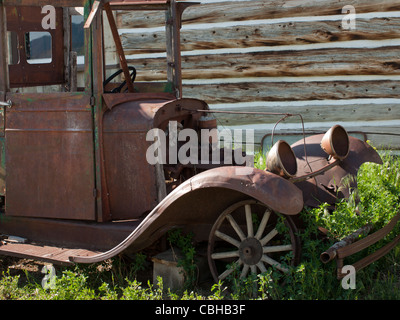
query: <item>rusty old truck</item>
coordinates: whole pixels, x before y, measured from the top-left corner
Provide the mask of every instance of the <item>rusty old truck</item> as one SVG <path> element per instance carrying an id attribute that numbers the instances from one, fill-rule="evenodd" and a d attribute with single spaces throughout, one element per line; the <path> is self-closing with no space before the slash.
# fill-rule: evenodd
<path id="1" fill-rule="evenodd" d="M 205 101 L 183 96 L 182 88 L 180 34 L 183 10 L 195 3 L 166 0 L 113 0 L 109 1 L 77 0 L 2 0 L 0 4 L 0 193 L 3 208 L 0 214 L 1 255 L 30 258 L 62 265 L 99 262 L 123 254 L 131 254 L 153 246 L 163 247 L 162 242 L 167 231 L 177 228 L 192 232 L 196 243 L 206 243 L 209 267 L 215 281 L 224 280 L 233 270 L 226 267 L 235 261 L 243 278 L 251 272 L 262 273 L 271 265 L 284 272 L 301 260 L 301 247 L 296 216 L 306 206 L 315 206 L 322 202 L 335 203 L 338 198 L 348 196 L 349 190 L 341 185 L 342 178 L 350 174 L 355 175 L 361 164 L 368 161 L 382 163 L 379 154 L 365 142 L 351 136 L 340 126 L 335 126 L 326 133 L 305 137 L 291 146 L 283 140 L 278 140 L 268 154 L 266 168 L 258 169 L 228 157 L 238 151 L 225 146 L 219 149 L 220 161 L 176 161 L 176 156 L 184 146 L 183 141 L 171 147 L 166 139 L 168 154 L 163 161 L 150 162 L 146 155 L 157 140 L 151 141 L 146 137 L 151 130 L 168 134 L 171 122 L 181 131 L 189 129 L 200 135 L 200 130 L 217 130 L 214 114 Z M 147 83 L 134 80 L 138 71 L 127 63 L 113 14 L 114 10 L 159 10 L 165 12 L 167 80 Z M 83 14 L 83 79 L 77 80 L 77 55 L 72 44 L 72 22 L 74 15 Z M 112 35 L 118 58 L 118 66 L 112 75 L 105 61 L 104 31 Z M 34 38 L 43 31 L 52 37 L 45 57 L 35 55 Z M 212 136 L 206 143 L 216 145 Z M 214 149 L 210 148 L 205 160 Z"/>

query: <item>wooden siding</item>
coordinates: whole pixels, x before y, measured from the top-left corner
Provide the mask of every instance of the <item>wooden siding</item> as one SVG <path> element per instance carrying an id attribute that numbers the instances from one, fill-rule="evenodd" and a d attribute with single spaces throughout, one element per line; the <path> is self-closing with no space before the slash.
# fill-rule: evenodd
<path id="1" fill-rule="evenodd" d="M 323 132 L 336 123 L 342 124 L 348 131 L 360 134 L 379 148 L 400 149 L 400 3 L 395 0 L 314 0 L 228 1 L 210 0 L 189 8 L 183 13 L 183 27 L 181 32 L 183 96 L 204 99 L 213 109 L 224 110 L 256 111 L 298 113 L 302 114 L 307 132 Z M 137 81 L 153 81 L 166 79 L 165 34 L 162 24 L 164 20 L 163 13 L 151 11 L 140 13 L 119 11 L 117 15 L 118 26 L 129 64 L 134 65 L 138 71 Z M 255 144 L 261 145 L 264 136 L 269 136 L 278 117 L 267 116 L 217 114 L 220 128 L 255 129 Z M 287 119 L 277 127 L 277 134 L 292 134 L 296 137 L 301 131 L 301 122 L 295 117 Z M 353 5 L 356 11 L 356 29 L 344 30 L 341 20 L 347 16 L 341 10 L 346 5 Z"/>

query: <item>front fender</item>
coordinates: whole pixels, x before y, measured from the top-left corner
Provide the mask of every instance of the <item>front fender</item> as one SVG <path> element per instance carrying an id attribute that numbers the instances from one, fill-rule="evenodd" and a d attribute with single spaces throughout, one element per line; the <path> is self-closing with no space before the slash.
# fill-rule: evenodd
<path id="1" fill-rule="evenodd" d="M 244 200 L 250 197 L 262 202 L 273 210 L 288 215 L 295 215 L 303 209 L 303 198 L 301 190 L 290 182 L 274 174 L 258 169 L 246 167 L 233 167 L 221 167 L 202 172 L 183 183 L 173 191 L 153 210 L 147 216 L 133 232 L 119 245 L 107 252 L 91 257 L 70 257 L 71 261 L 79 263 L 93 263 L 108 259 L 124 251 L 135 252 L 143 249 L 149 246 L 163 234 L 173 227 L 180 227 L 191 226 L 194 231 L 205 225 L 210 229 L 217 218 L 228 206 L 236 202 Z"/>
<path id="2" fill-rule="evenodd" d="M 303 208 L 302 193 L 296 186 L 287 180 L 275 174 L 259 169 L 247 167 L 221 167 L 206 171 L 201 174 L 194 176 L 190 181 L 190 187 L 192 191 L 197 189 L 208 188 L 224 188 L 242 193 L 259 201 L 270 207 L 273 210 L 288 215 L 294 215 L 300 212 Z"/>

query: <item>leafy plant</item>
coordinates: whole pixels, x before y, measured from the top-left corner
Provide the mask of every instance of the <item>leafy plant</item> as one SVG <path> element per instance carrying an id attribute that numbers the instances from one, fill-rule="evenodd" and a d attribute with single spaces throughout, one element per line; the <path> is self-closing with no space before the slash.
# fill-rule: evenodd
<path id="1" fill-rule="evenodd" d="M 325 299 L 400 299 L 400 247 L 397 247 L 384 257 L 356 274 L 356 290 L 344 290 L 336 276 L 336 265 L 334 261 L 323 265 L 318 256 L 334 243 L 361 227 L 366 223 L 371 223 L 374 227 L 372 233 L 387 224 L 400 209 L 400 159 L 385 154 L 382 165 L 367 163 L 362 166 L 357 176 L 358 188 L 354 190 L 349 201 L 341 200 L 331 212 L 326 204 L 314 209 L 306 208 L 299 214 L 304 226 L 300 233 L 302 244 L 302 258 L 299 266 L 288 266 L 289 272 L 284 274 L 270 266 L 265 273 L 256 276 L 252 275 L 245 279 L 237 280 L 235 288 L 226 289 L 227 284 L 222 282 L 212 285 L 211 294 L 203 295 L 193 290 L 198 270 L 194 263 L 196 251 L 193 245 L 192 235 L 183 235 L 180 229 L 169 233 L 168 238 L 171 244 L 181 249 L 183 258 L 179 262 L 184 270 L 187 281 L 183 294 L 163 291 L 162 279 L 157 279 L 157 283 L 144 285 L 135 278 L 135 274 L 144 267 L 144 254 L 136 256 L 133 263 L 120 260 L 109 261 L 96 265 L 63 270 L 57 277 L 54 289 L 44 290 L 33 276 L 26 275 L 26 281 L 21 281 L 20 275 L 14 276 L 5 271 L 0 278 L 0 300 L 7 299 L 13 300 L 68 299 L 101 299 L 105 300 L 126 299 L 191 299 L 210 299 L 214 300 L 229 299 L 271 299 L 276 300 Z M 354 259 L 362 258 L 390 241 L 400 233 L 400 227 L 398 224 L 387 237 L 370 248 L 358 254 Z M 329 230 L 328 236 L 321 237 L 319 227 Z M 277 228 L 285 227 L 282 222 Z M 347 261 L 350 265 L 353 260 Z"/>
<path id="2" fill-rule="evenodd" d="M 197 266 L 195 260 L 196 251 L 193 245 L 193 235 L 190 233 L 184 236 L 181 229 L 173 229 L 168 234 L 168 240 L 171 246 L 171 247 L 175 246 L 179 248 L 183 258 L 178 259 L 177 267 L 182 267 L 184 272 L 184 289 L 193 288 L 197 281 Z"/>

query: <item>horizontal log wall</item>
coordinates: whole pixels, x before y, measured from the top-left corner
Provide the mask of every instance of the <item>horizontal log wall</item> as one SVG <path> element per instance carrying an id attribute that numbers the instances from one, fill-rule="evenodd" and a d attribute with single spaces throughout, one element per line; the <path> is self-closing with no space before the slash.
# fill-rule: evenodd
<path id="1" fill-rule="evenodd" d="M 350 75 L 400 75 L 400 46 L 384 46 L 386 47 L 364 49 L 356 48 L 330 48 L 301 51 L 260 51 L 232 53 L 220 53 L 216 52 L 212 55 L 200 52 L 194 55 L 183 54 L 182 59 L 183 75 L 185 79 L 204 79 L 250 77 L 313 76 Z M 137 55 L 128 55 L 129 61 L 141 71 L 139 75 L 140 79 L 146 81 L 166 79 L 165 57 L 141 58 Z"/>
<path id="2" fill-rule="evenodd" d="M 209 49 L 234 48 L 245 48 L 263 46 L 272 46 L 295 45 L 357 40 L 382 40 L 400 38 L 400 18 L 386 18 L 383 13 L 381 18 L 360 18 L 356 20 L 356 29 L 343 32 L 340 21 L 336 20 L 318 21 L 299 21 L 295 23 L 288 21 L 277 23 L 272 23 L 268 20 L 263 20 L 249 24 L 241 22 L 237 22 L 223 25 L 217 24 L 211 28 L 191 28 L 185 24 L 181 39 L 182 51 Z M 152 32 L 143 32 L 129 33 L 130 30 L 125 29 L 125 33 L 121 35 L 126 54 L 156 52 L 165 52 L 165 31 L 156 29 Z M 375 25 L 372 30 L 370 24 Z"/>
<path id="3" fill-rule="evenodd" d="M 379 148 L 400 149 L 400 3 L 395 0 L 271 0 L 229 1 L 209 0 L 188 8 L 183 15 L 183 27 L 181 31 L 183 90 L 184 97 L 192 97 L 205 100 L 212 109 L 237 111 L 298 113 L 302 115 L 307 133 L 323 132 L 337 122 L 354 134 L 369 140 Z M 117 14 L 118 27 L 129 64 L 134 65 L 138 71 L 137 81 L 166 80 L 164 14 L 157 12 L 119 12 Z M 220 128 L 255 129 L 255 144 L 265 143 L 279 117 L 230 114 L 217 114 Z M 276 134 L 289 134 L 288 139 L 296 139 L 300 137 L 302 127 L 298 117 L 291 117 L 278 125 Z M 341 10 L 346 5 L 353 5 L 356 11 L 356 29 L 346 30 L 341 20 L 347 16 Z"/>

